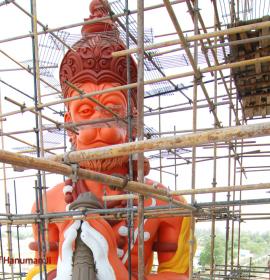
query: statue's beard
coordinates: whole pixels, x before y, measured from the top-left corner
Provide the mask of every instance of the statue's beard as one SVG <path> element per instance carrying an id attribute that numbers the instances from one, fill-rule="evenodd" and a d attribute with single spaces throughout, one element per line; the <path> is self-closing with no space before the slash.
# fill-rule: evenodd
<path id="1" fill-rule="evenodd" d="M 122 168 L 127 168 L 128 162 L 128 156 L 120 156 L 122 157 L 117 157 L 105 159 L 92 160 L 80 162 L 80 167 L 98 172 L 107 172 L 111 170 Z"/>

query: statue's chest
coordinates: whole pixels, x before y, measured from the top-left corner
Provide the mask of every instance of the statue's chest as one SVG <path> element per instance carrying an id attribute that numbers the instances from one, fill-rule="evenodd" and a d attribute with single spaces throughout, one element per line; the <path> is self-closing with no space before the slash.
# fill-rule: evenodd
<path id="1" fill-rule="evenodd" d="M 140 236 L 139 235 L 138 221 L 135 216 L 133 222 L 129 223 L 126 221 L 121 221 L 117 224 L 113 226 L 113 229 L 115 236 L 117 244 L 117 255 L 121 260 L 123 264 L 127 265 L 128 255 L 128 249 L 130 245 L 131 255 L 137 259 L 138 249 L 138 244 Z M 144 232 L 143 237 L 145 257 L 149 257 L 152 252 L 153 243 L 156 241 L 159 222 L 158 219 L 144 219 Z"/>

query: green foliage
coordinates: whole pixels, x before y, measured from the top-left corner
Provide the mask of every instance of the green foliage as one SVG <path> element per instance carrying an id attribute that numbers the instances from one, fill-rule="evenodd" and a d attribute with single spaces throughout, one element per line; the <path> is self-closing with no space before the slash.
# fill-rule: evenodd
<path id="1" fill-rule="evenodd" d="M 225 239 L 222 234 L 217 234 L 215 238 L 214 251 L 214 263 L 218 264 L 222 264 L 224 263 L 225 253 L 224 255 L 225 243 Z M 203 241 L 204 241 L 203 244 L 199 244 L 203 249 L 201 252 L 199 261 L 202 266 L 210 265 L 211 259 L 211 238 L 209 234 Z"/>
<path id="2" fill-rule="evenodd" d="M 245 232 L 241 232 L 240 241 L 240 250 L 248 250 L 253 256 L 253 261 L 262 256 L 269 255 L 270 253 L 270 231 L 268 232 L 261 233 Z M 198 247 L 201 251 L 199 258 L 200 265 L 205 266 L 209 266 L 211 262 L 211 241 L 210 230 L 199 230 L 196 234 L 197 239 L 198 243 Z M 214 261 L 215 264 L 224 264 L 225 258 L 225 249 L 226 243 L 225 232 L 217 231 L 215 238 Z M 234 237 L 233 252 L 235 258 L 237 258 L 238 248 L 238 237 L 236 232 Z M 230 263 L 231 247 L 231 238 L 228 244 L 228 259 Z M 265 263 L 261 263 L 261 265 L 265 266 Z"/>

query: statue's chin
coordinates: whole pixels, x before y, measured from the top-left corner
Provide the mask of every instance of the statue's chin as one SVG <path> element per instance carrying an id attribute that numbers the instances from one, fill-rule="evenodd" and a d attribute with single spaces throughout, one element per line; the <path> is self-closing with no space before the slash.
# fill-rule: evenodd
<path id="1" fill-rule="evenodd" d="M 123 157 L 118 157 L 106 159 L 92 160 L 80 162 L 80 167 L 85 169 L 92 170 L 98 172 L 107 172 L 116 169 L 122 168 L 126 168 L 128 163 L 128 156 L 121 156 Z"/>

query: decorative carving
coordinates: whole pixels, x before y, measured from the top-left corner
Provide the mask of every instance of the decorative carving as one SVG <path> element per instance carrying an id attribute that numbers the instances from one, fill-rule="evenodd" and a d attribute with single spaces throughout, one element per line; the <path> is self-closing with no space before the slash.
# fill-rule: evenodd
<path id="1" fill-rule="evenodd" d="M 121 85 L 127 84 L 127 68 L 126 57 L 112 57 L 112 53 L 118 51 L 126 49 L 125 45 L 120 38 L 116 26 L 111 19 L 105 19 L 105 20 L 92 24 L 85 24 L 82 28 L 82 39 L 76 43 L 73 47 L 76 51 L 69 50 L 66 54 L 60 66 L 60 81 L 63 93 L 65 98 L 69 97 L 71 93 L 70 88 L 65 83 L 66 80 L 74 84 L 79 84 L 87 82 L 91 82 L 98 84 L 106 82 L 117 83 Z M 91 16 L 87 20 L 109 16 L 109 10 L 105 1 L 96 0 L 91 2 L 90 7 Z M 131 78 L 131 82 L 136 82 L 137 78 L 137 69 L 136 64 L 131 57 L 131 64 L 130 68 Z M 134 90 L 133 95 L 134 102 L 136 100 L 136 93 Z"/>

